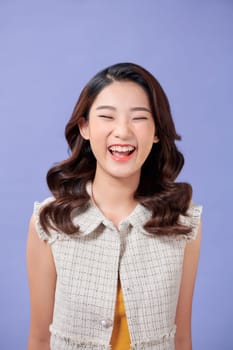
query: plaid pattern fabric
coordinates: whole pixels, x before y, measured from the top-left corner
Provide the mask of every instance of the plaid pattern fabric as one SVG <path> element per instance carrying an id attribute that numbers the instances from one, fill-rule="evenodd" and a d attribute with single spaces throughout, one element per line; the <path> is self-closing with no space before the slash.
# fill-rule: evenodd
<path id="1" fill-rule="evenodd" d="M 131 349 L 138 350 L 174 350 L 175 315 L 181 277 L 183 256 L 186 242 L 196 238 L 202 207 L 192 204 L 189 209 L 187 217 L 180 217 L 180 222 L 191 225 L 192 231 L 188 236 L 160 237 L 151 235 L 141 227 L 147 221 L 151 214 L 149 210 L 138 204 L 132 213 L 120 223 L 118 229 L 103 215 L 99 209 L 90 202 L 86 207 L 73 214 L 74 223 L 80 227 L 81 234 L 70 237 L 64 233 L 52 231 L 50 237 L 43 231 L 39 221 L 39 212 L 42 206 L 54 199 L 50 198 L 41 203 L 35 202 L 34 212 L 37 232 L 41 239 L 47 241 L 51 245 L 57 273 L 57 280 L 53 320 L 50 327 L 51 335 L 51 350 L 76 350 L 80 349 L 91 350 L 110 349 L 110 342 L 113 325 L 117 287 L 118 273 L 120 277 L 131 341 Z"/>

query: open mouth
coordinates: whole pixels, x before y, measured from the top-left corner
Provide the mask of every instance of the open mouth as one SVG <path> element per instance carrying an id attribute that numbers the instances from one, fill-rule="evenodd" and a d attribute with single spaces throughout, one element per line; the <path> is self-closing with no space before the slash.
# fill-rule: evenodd
<path id="1" fill-rule="evenodd" d="M 128 157 L 131 155 L 132 155 L 136 148 L 133 146 L 111 146 L 109 147 L 108 148 L 109 152 L 114 156 L 119 157 L 123 157 L 121 158 Z"/>

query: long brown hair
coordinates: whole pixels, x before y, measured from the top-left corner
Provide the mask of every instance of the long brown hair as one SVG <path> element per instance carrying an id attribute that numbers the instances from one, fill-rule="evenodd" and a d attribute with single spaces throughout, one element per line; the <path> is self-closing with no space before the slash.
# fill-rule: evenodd
<path id="1" fill-rule="evenodd" d="M 156 78 L 149 72 L 140 66 L 132 63 L 119 63 L 111 66 L 101 71 L 90 80 L 81 93 L 70 119 L 65 129 L 65 134 L 70 150 L 70 156 L 65 160 L 57 164 L 48 171 L 47 178 L 47 184 L 54 197 L 54 201 L 50 202 L 41 210 L 40 217 L 41 225 L 48 234 L 51 228 L 70 234 L 77 233 L 79 228 L 74 225 L 71 218 L 73 210 L 86 205 L 90 198 L 86 190 L 87 182 L 94 179 L 96 164 L 96 160 L 92 152 L 89 141 L 82 138 L 78 126 L 78 121 L 83 117 L 88 120 L 89 111 L 93 102 L 102 89 L 115 81 L 131 81 L 140 85 L 148 95 L 152 111 L 158 137 L 160 141 L 152 146 L 151 152 L 142 167 L 139 185 L 134 195 L 137 201 L 152 211 L 152 218 L 143 226 L 149 233 L 166 235 L 175 234 L 187 234 L 191 228 L 178 224 L 179 214 L 186 214 L 192 195 L 192 186 L 187 183 L 178 183 L 174 181 L 182 169 L 184 162 L 184 158 L 174 142 L 182 138 L 176 132 L 168 100 L 165 93 Z"/>

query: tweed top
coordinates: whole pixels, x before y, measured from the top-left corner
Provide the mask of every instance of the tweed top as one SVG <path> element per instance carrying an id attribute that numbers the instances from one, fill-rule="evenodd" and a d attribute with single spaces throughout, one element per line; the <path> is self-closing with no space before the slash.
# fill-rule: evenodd
<path id="1" fill-rule="evenodd" d="M 54 198 L 49 198 L 41 203 L 35 202 L 34 211 L 37 233 L 41 239 L 48 242 L 51 246 L 57 274 L 53 319 L 50 327 L 51 337 L 50 344 L 51 350 L 109 350 L 114 318 L 118 276 L 120 278 L 129 330 L 132 350 L 174 350 L 175 317 L 179 291 L 185 245 L 188 241 L 196 238 L 202 207 L 192 203 L 188 211 L 188 216 L 180 216 L 180 222 L 192 227 L 192 231 L 188 235 L 178 236 L 164 236 L 160 237 L 148 233 L 142 226 L 152 216 L 150 211 L 139 203 L 129 216 L 120 222 L 118 228 L 90 201 L 86 206 L 76 211 L 73 216 L 73 222 L 80 227 L 80 234 L 70 236 L 62 232 L 52 231 L 49 236 L 44 232 L 40 224 L 39 217 L 40 209 Z"/>

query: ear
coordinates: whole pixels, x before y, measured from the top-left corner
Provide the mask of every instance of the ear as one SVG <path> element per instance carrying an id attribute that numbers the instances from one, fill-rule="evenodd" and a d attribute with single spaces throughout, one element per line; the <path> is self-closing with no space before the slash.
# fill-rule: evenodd
<path id="1" fill-rule="evenodd" d="M 87 121 L 84 117 L 80 117 L 82 118 L 79 118 L 78 123 L 79 130 L 81 135 L 85 140 L 89 140 L 89 124 L 88 119 Z"/>
<path id="2" fill-rule="evenodd" d="M 154 141 L 152 142 L 157 143 L 160 141 L 158 137 L 155 135 L 154 137 Z"/>

